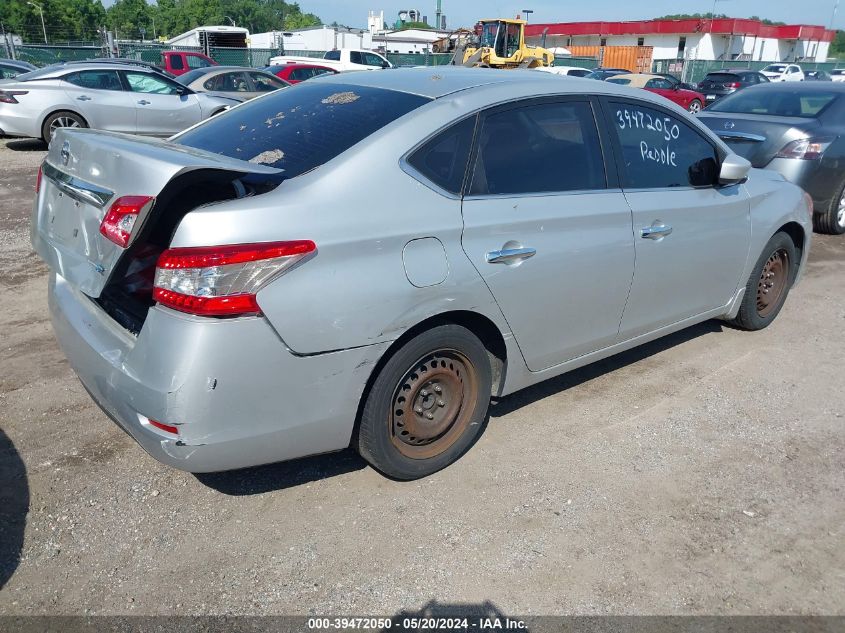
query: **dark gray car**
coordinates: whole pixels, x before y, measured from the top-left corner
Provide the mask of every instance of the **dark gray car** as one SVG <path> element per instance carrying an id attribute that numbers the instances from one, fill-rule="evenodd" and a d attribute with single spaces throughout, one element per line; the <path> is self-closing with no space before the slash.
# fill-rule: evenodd
<path id="1" fill-rule="evenodd" d="M 698 91 L 705 95 L 706 103 L 710 104 L 723 97 L 747 87 L 771 82 L 766 76 L 758 72 L 747 70 L 724 70 L 708 73 L 698 85 Z"/>
<path id="2" fill-rule="evenodd" d="M 821 233 L 845 234 L 845 85 L 836 83 L 797 83 L 773 83 L 750 88 L 719 101 L 700 115 L 701 121 L 719 135 L 735 152 L 751 161 L 753 166 L 774 169 L 809 193 L 814 203 L 814 228 Z"/>
<path id="3" fill-rule="evenodd" d="M 31 71 L 36 69 L 36 66 L 24 61 L 0 58 L 0 79 L 10 79 Z"/>

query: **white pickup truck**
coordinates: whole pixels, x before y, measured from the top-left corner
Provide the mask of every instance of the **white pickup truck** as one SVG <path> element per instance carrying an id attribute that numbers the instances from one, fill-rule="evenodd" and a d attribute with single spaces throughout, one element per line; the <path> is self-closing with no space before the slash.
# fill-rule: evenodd
<path id="1" fill-rule="evenodd" d="M 385 57 L 373 51 L 343 48 L 327 51 L 322 59 L 310 57 L 288 56 L 277 56 L 270 59 L 270 65 L 299 64 L 317 64 L 340 71 L 375 70 L 394 67 Z"/>

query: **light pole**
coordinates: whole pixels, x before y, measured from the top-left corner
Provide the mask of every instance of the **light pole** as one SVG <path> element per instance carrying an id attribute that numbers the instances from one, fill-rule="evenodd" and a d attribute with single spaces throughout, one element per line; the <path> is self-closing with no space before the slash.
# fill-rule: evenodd
<path id="1" fill-rule="evenodd" d="M 714 38 L 713 33 L 716 6 L 718 2 L 725 2 L 729 0 L 713 0 L 713 3 L 711 11 L 710 25 L 709 29 L 711 49 L 712 49 L 714 61 L 716 60 L 716 55 Z M 726 53 L 730 56 L 730 50 Z"/>
<path id="2" fill-rule="evenodd" d="M 525 16 L 526 23 L 529 19 L 529 15 L 532 14 L 533 14 L 534 10 L 527 9 L 523 9 L 522 12 Z"/>
<path id="3" fill-rule="evenodd" d="M 47 38 L 45 23 L 44 19 L 43 8 L 42 6 L 33 2 L 28 2 L 27 4 L 34 7 L 39 11 L 41 19 L 42 25 L 42 29 L 44 40 L 45 45 L 48 43 Z"/>

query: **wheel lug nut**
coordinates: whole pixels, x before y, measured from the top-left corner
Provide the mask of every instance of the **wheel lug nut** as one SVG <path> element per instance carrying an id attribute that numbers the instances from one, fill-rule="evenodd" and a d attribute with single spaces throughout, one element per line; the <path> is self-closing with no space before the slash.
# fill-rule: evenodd
<path id="1" fill-rule="evenodd" d="M 427 413 L 426 416 L 427 419 L 432 420 L 433 418 L 433 414 L 429 413 Z"/>
<path id="2" fill-rule="evenodd" d="M 417 414 L 422 414 L 423 412 L 422 407 L 417 407 L 414 409 Z"/>
<path id="3" fill-rule="evenodd" d="M 419 393 L 421 393 L 421 396 L 425 397 L 429 395 L 429 392 L 427 390 L 423 390 Z"/>
<path id="4" fill-rule="evenodd" d="M 434 387 L 434 391 L 439 394 L 440 393 L 442 392 L 442 389 L 439 385 Z"/>
<path id="5" fill-rule="evenodd" d="M 437 404 L 441 407 L 445 406 L 445 402 L 442 400 L 438 400 Z"/>

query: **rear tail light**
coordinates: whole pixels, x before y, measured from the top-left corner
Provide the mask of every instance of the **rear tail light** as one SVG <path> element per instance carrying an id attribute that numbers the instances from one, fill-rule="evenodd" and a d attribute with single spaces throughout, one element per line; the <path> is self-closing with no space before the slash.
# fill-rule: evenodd
<path id="1" fill-rule="evenodd" d="M 231 245 L 212 247 L 174 248 L 166 250 L 159 258 L 154 282 L 153 299 L 162 305 L 184 312 L 205 316 L 255 315 L 262 313 L 256 299 L 257 291 L 317 249 L 311 240 L 293 241 Z"/>
<path id="2" fill-rule="evenodd" d="M 35 192 L 36 194 L 40 193 L 41 186 L 43 174 L 43 170 L 41 164 L 39 166 L 36 179 Z"/>
<path id="3" fill-rule="evenodd" d="M 724 85 L 728 88 L 739 88 L 741 84 L 738 82 L 731 82 Z"/>
<path id="4" fill-rule="evenodd" d="M 20 103 L 15 97 L 27 94 L 29 91 L 0 90 L 0 103 L 15 104 Z"/>
<path id="5" fill-rule="evenodd" d="M 178 427 L 171 425 L 165 424 L 155 420 L 149 418 L 150 425 L 161 430 L 171 434 L 178 435 Z"/>
<path id="6" fill-rule="evenodd" d="M 114 243 L 123 248 L 127 247 L 131 237 L 134 226 L 140 213 L 147 208 L 151 207 L 155 199 L 149 196 L 123 196 L 114 202 L 101 223 L 100 228 L 100 233 Z"/>
<path id="7" fill-rule="evenodd" d="M 780 150 L 775 157 L 780 158 L 788 158 L 806 160 L 816 160 L 821 158 L 824 152 L 830 145 L 834 139 L 833 137 L 820 137 L 816 138 L 799 139 L 789 143 Z"/>

